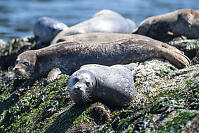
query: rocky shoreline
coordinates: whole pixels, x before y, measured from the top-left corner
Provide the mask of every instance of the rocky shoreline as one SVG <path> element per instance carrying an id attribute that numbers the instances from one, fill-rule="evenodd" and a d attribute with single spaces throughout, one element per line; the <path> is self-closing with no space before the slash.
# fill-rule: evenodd
<path id="1" fill-rule="evenodd" d="M 60 79 L 48 84 L 42 78 L 32 82 L 22 80 L 10 80 L 9 75 L 9 70 L 13 67 L 17 55 L 26 50 L 40 48 L 43 46 L 36 46 L 33 38 L 18 38 L 6 43 L 0 42 L 0 96 L 0 111 L 1 115 L 0 120 L 0 132 L 73 132 L 199 132 L 199 63 L 198 65 L 199 58 L 198 39 L 191 44 L 185 39 L 177 47 L 185 52 L 192 61 L 192 65 L 190 67 L 182 69 L 177 69 L 167 61 L 162 59 L 152 59 L 139 63 L 138 71 L 135 77 L 135 84 L 137 92 L 135 99 L 130 107 L 118 108 L 109 107 L 101 103 L 95 103 L 82 107 L 77 106 L 70 100 L 67 88 L 68 75 L 61 75 Z M 175 39 L 171 45 L 176 45 Z M 189 45 L 194 45 L 191 50 Z"/>

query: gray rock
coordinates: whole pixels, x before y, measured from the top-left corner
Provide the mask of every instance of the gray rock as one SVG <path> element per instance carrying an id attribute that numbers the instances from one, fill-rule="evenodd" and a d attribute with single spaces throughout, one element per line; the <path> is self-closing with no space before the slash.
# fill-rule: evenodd
<path id="1" fill-rule="evenodd" d="M 143 96 L 152 97 L 157 95 L 164 90 L 178 88 L 184 88 L 186 85 L 186 81 L 190 79 L 195 75 L 199 73 L 199 64 L 194 65 L 183 69 L 177 69 L 176 67 L 169 63 L 169 61 L 162 59 L 150 59 L 138 65 L 138 70 L 136 75 L 135 76 L 135 83 L 137 94 L 137 96 L 135 100 L 134 98 L 134 102 L 137 103 L 141 100 L 145 101 L 147 99 Z"/>

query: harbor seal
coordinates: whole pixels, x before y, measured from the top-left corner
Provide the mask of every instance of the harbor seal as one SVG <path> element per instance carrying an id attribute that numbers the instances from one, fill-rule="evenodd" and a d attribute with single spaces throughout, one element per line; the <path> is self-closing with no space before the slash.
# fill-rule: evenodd
<path id="1" fill-rule="evenodd" d="M 168 41 L 172 40 L 175 37 L 181 36 L 185 36 L 188 38 L 194 39 L 198 39 L 199 37 L 199 10 L 187 9 L 182 9 L 172 12 L 158 16 L 156 16 L 150 17 L 144 20 L 133 33 L 143 35 L 148 36 L 154 39 L 167 42 Z"/>
<path id="2" fill-rule="evenodd" d="M 61 31 L 65 29 L 68 29 L 68 26 L 63 23 L 60 22 L 51 18 L 47 17 L 42 17 L 38 19 L 34 25 L 33 30 L 33 32 L 37 42 L 37 44 L 42 44 L 40 43 L 45 44 L 43 43 L 49 44 L 56 35 Z"/>
<path id="3" fill-rule="evenodd" d="M 102 102 L 102 103 L 114 106 L 125 106 L 130 104 L 134 96 L 135 91 L 134 82 L 134 78 L 133 78 L 136 72 L 136 70 L 137 64 L 133 63 L 132 64 L 124 65 L 119 65 L 107 66 L 95 64 L 91 64 L 82 66 L 79 70 L 72 74 L 68 81 L 68 87 L 70 98 L 77 104 L 85 104 L 91 102 Z"/>
<path id="4" fill-rule="evenodd" d="M 58 43 L 57 42 L 57 40 L 61 40 L 59 39 L 65 36 L 77 34 L 90 33 L 98 32 L 105 33 L 124 33 L 128 34 L 133 32 L 132 31 L 136 28 L 136 25 L 132 20 L 128 19 L 125 18 L 118 13 L 115 12 L 110 10 L 102 10 L 98 12 L 93 16 L 93 17 L 88 20 L 85 21 L 71 27 L 67 29 L 62 31 L 58 34 L 56 36 L 51 43 L 52 44 Z"/>
<path id="5" fill-rule="evenodd" d="M 54 80 L 58 74 L 62 73 L 71 74 L 75 71 L 79 69 L 82 65 L 91 64 L 111 65 L 120 64 L 127 64 L 133 62 L 143 61 L 150 58 L 164 58 L 168 60 L 178 68 L 183 68 L 189 66 L 190 62 L 189 59 L 176 48 L 168 45 L 168 44 L 160 42 L 144 36 L 140 35 L 128 34 L 124 34 L 103 33 L 96 35 L 99 40 L 97 41 L 93 40 L 89 41 L 71 42 L 63 42 L 46 47 L 36 50 L 32 50 L 26 51 L 22 53 L 18 56 L 16 62 L 16 66 L 12 69 L 18 76 L 26 78 L 33 78 L 40 77 L 46 75 L 53 70 L 49 77 L 49 81 Z M 100 38 L 104 40 L 106 38 L 118 38 L 114 41 L 108 42 L 99 42 Z M 54 76 L 52 73 L 55 73 Z"/>

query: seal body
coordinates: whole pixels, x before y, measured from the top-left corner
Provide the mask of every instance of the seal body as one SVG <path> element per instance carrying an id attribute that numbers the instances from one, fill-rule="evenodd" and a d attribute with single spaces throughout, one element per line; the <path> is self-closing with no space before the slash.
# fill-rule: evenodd
<path id="1" fill-rule="evenodd" d="M 187 9 L 183 9 L 179 10 L 176 10 L 176 11 L 165 14 L 158 16 L 156 16 L 150 17 L 144 20 L 133 33 L 138 34 L 144 35 L 148 36 L 157 40 L 165 41 L 169 41 L 175 37 L 180 36 L 185 36 L 189 38 L 199 38 L 199 10 Z"/>
<path id="2" fill-rule="evenodd" d="M 45 43 L 49 44 L 56 35 L 61 31 L 68 28 L 65 24 L 48 17 L 42 17 L 38 19 L 35 24 L 33 30 L 34 35 L 37 40 L 37 44 L 44 43 Z"/>
<path id="3" fill-rule="evenodd" d="M 184 68 L 190 64 L 189 59 L 176 48 L 163 43 L 141 35 L 125 34 L 102 33 L 100 34 L 93 34 L 98 37 L 97 41 L 91 39 L 90 41 L 63 42 L 40 49 L 36 50 L 31 50 L 21 53 L 17 58 L 16 66 L 13 69 L 15 73 L 19 73 L 23 70 L 27 77 L 31 78 L 35 77 L 34 75 L 44 76 L 44 75 L 49 73 L 52 69 L 59 68 L 62 73 L 71 74 L 78 69 L 83 65 L 90 64 L 94 64 L 109 65 L 107 66 L 118 64 L 127 64 L 133 62 L 143 61 L 150 58 L 164 58 L 168 60 L 178 68 Z M 109 38 L 118 38 L 114 41 L 108 42 Z M 107 42 L 100 42 L 100 40 L 106 38 Z M 90 39 L 90 33 L 87 38 Z M 61 72 L 56 71 L 57 74 Z M 26 66 L 26 69 L 23 67 Z"/>
<path id="4" fill-rule="evenodd" d="M 77 34 L 90 33 L 98 32 L 105 33 L 131 33 L 136 26 L 134 22 L 132 20 L 128 19 L 126 19 L 119 14 L 110 10 L 103 10 L 98 12 L 93 16 L 93 17 L 88 20 L 85 21 L 73 26 L 68 29 L 64 30 L 58 34 L 57 35 L 53 40 L 51 43 L 52 44 L 59 42 L 60 38 L 64 37 L 65 36 Z"/>
<path id="5" fill-rule="evenodd" d="M 74 73 L 73 73 L 68 82 L 68 87 L 70 96 L 73 101 L 77 104 L 84 104 L 90 102 L 94 102 L 98 101 L 107 104 L 115 106 L 122 106 L 129 105 L 134 96 L 135 90 L 134 84 L 134 80 L 133 78 L 135 73 L 131 71 L 131 70 L 137 66 L 134 62 L 133 64 L 128 64 L 133 67 L 130 71 L 129 67 L 127 67 L 122 65 L 106 66 L 95 64 L 86 65 L 82 66 L 79 70 Z"/>

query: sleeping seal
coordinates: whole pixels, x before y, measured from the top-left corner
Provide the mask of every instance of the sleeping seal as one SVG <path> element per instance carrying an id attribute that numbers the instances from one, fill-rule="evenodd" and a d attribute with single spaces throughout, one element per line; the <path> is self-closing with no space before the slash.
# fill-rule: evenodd
<path id="1" fill-rule="evenodd" d="M 134 82 L 134 78 L 133 78 L 136 72 L 136 70 L 137 64 L 133 63 L 132 64 L 126 65 L 120 65 L 106 66 L 95 64 L 86 65 L 82 66 L 79 70 L 72 74 L 72 75 L 69 79 L 68 84 L 68 88 L 70 96 L 71 99 L 77 104 L 84 104 L 90 102 L 100 102 L 113 106 L 125 106 L 130 104 L 134 96 L 135 91 Z M 134 70 L 133 72 L 131 71 Z"/>
<path id="2" fill-rule="evenodd" d="M 164 58 L 168 60 L 178 68 L 183 68 L 189 66 L 190 62 L 189 59 L 176 48 L 168 45 L 168 44 L 160 42 L 144 36 L 140 35 L 128 34 L 99 33 L 94 35 L 99 39 L 87 41 L 71 42 L 63 42 L 46 47 L 41 49 L 25 51 L 18 56 L 16 62 L 16 66 L 12 69 L 17 75 L 26 78 L 35 78 L 39 76 L 43 76 L 49 73 L 48 77 L 49 81 L 53 80 L 61 73 L 71 74 L 75 71 L 79 69 L 82 65 L 89 64 L 113 65 L 118 64 L 127 64 L 133 62 L 143 61 L 150 58 Z M 100 42 L 100 39 L 107 40 L 107 42 Z M 115 37 L 115 41 L 109 41 L 108 42 L 109 38 L 114 39 Z M 93 36 L 89 33 L 88 38 L 89 40 L 89 35 Z"/>
<path id="3" fill-rule="evenodd" d="M 33 30 L 34 35 L 37 41 L 37 45 L 38 44 L 44 43 L 49 44 L 52 40 L 58 33 L 64 29 L 67 29 L 68 28 L 65 24 L 48 17 L 42 17 L 38 19 L 34 25 Z"/>
<path id="4" fill-rule="evenodd" d="M 128 19 L 126 19 L 119 14 L 110 10 L 102 10 L 98 12 L 90 19 L 80 23 L 69 28 L 60 32 L 53 40 L 51 43 L 52 44 L 53 44 L 57 43 L 59 39 L 65 36 L 77 34 L 90 33 L 98 32 L 105 33 L 132 33 L 133 29 L 135 29 L 136 25 L 132 20 Z"/>
<path id="5" fill-rule="evenodd" d="M 148 36 L 157 40 L 164 41 L 169 41 L 178 36 L 182 36 L 182 35 L 192 39 L 195 38 L 195 39 L 199 38 L 199 10 L 187 9 L 183 9 L 179 10 L 176 10 L 176 11 L 165 14 L 158 16 L 156 16 L 150 17 L 144 20 L 133 33 L 137 34 L 144 35 Z"/>

